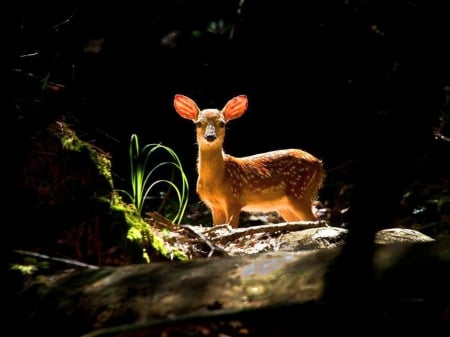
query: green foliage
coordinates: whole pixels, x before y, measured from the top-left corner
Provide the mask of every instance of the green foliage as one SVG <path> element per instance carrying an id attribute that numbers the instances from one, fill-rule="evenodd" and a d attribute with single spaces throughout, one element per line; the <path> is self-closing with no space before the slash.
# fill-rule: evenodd
<path id="1" fill-rule="evenodd" d="M 169 244 L 161 235 L 153 231 L 150 226 L 142 217 L 134 206 L 124 203 L 119 195 L 116 194 L 114 202 L 111 208 L 117 214 L 121 214 L 128 225 L 128 230 L 126 237 L 128 243 L 127 247 L 127 251 L 132 257 L 137 259 L 137 261 L 150 263 L 149 251 L 154 251 L 162 256 L 172 260 L 188 261 L 188 258 L 185 253 Z"/>
<path id="2" fill-rule="evenodd" d="M 130 141 L 129 153 L 130 165 L 130 178 L 132 193 L 122 190 L 118 190 L 130 198 L 131 202 L 136 208 L 139 214 L 142 214 L 145 202 L 151 190 L 157 185 L 162 184 L 166 184 L 176 192 L 178 204 L 177 210 L 171 216 L 173 222 L 179 224 L 183 217 L 188 203 L 188 193 L 189 189 L 188 180 L 181 163 L 176 153 L 170 148 L 161 144 L 152 143 L 145 145 L 141 150 L 137 134 L 132 134 Z M 174 176 L 170 179 L 159 179 L 151 180 L 158 170 L 169 165 L 178 172 L 180 177 L 180 186 L 174 183 Z M 170 160 L 157 163 L 150 170 L 150 164 L 149 160 L 150 156 L 159 150 L 165 152 L 169 155 Z"/>

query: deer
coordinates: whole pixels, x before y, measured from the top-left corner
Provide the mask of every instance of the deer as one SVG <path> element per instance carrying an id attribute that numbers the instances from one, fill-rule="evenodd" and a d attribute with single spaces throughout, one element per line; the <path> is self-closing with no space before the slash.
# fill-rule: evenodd
<path id="1" fill-rule="evenodd" d="M 221 110 L 213 108 L 201 110 L 193 99 L 181 94 L 175 94 L 174 99 L 174 108 L 178 115 L 193 122 L 196 127 L 196 139 L 198 148 L 197 167 L 198 176 L 197 180 L 196 191 L 200 199 L 211 210 L 213 225 L 228 225 L 234 228 L 239 227 L 239 218 L 242 211 L 263 213 L 276 212 L 287 222 L 298 221 L 313 221 L 317 220 L 312 208 L 325 177 L 325 171 L 322 161 L 306 151 L 298 149 L 290 149 L 278 150 L 241 157 L 235 157 L 225 153 L 223 148 L 227 123 L 241 116 L 247 111 L 248 105 L 247 95 L 239 95 L 229 100 Z"/>

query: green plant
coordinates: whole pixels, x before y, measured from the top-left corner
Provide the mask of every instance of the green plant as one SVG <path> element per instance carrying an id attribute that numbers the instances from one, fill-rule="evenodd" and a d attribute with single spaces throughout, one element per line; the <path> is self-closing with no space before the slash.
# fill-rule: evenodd
<path id="1" fill-rule="evenodd" d="M 177 193 L 178 209 L 171 220 L 175 223 L 179 224 L 183 217 L 188 203 L 188 195 L 189 187 L 188 180 L 178 156 L 171 148 L 158 143 L 147 144 L 141 150 L 137 134 L 131 134 L 129 151 L 130 165 L 130 178 L 132 193 L 122 190 L 117 190 L 129 197 L 132 203 L 141 215 L 145 202 L 151 190 L 157 185 L 163 183 L 167 184 Z M 171 179 L 157 179 L 152 181 L 151 178 L 155 174 L 157 170 L 167 165 L 171 166 L 179 173 L 181 182 L 179 187 L 174 183 L 175 177 L 172 173 Z M 161 150 L 169 154 L 170 160 L 161 162 L 155 165 L 149 170 L 149 157 L 158 150 Z"/>

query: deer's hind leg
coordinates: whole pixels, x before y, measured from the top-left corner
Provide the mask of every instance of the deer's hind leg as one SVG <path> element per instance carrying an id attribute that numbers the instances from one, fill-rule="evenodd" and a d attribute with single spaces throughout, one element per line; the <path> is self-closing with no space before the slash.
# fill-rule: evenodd
<path id="1" fill-rule="evenodd" d="M 316 216 L 312 213 L 312 202 L 306 202 L 303 200 L 299 200 L 292 197 L 288 197 L 288 207 L 280 213 L 283 218 L 287 221 L 313 221 L 317 220 Z"/>

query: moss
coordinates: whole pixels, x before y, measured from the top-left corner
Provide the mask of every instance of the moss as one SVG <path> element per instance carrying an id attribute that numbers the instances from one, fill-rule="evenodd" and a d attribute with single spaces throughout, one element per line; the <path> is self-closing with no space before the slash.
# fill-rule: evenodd
<path id="1" fill-rule="evenodd" d="M 151 251 L 155 252 L 159 255 L 171 260 L 177 260 L 184 261 L 188 260 L 187 254 L 171 246 L 155 232 L 151 230 L 150 226 L 141 216 L 133 204 L 127 204 L 117 195 L 113 197 L 114 201 L 111 207 L 113 211 L 123 214 L 125 220 L 128 226 L 127 237 L 126 235 L 127 240 L 132 246 L 130 251 L 136 251 L 137 247 L 140 255 L 136 257 L 139 259 L 146 262 L 151 262 L 147 252 Z"/>
<path id="2" fill-rule="evenodd" d="M 78 138 L 75 132 L 62 122 L 55 122 L 37 131 L 30 137 L 28 147 L 24 147 L 23 165 L 20 169 L 20 177 L 17 195 L 17 203 L 20 207 L 19 212 L 24 215 L 22 220 L 24 224 L 22 228 L 15 230 L 13 246 L 25 249 L 40 247 L 58 252 L 63 255 L 89 263 L 114 265 L 138 262 L 149 262 L 149 253 L 158 258 L 188 260 L 185 254 L 175 249 L 146 223 L 134 206 L 126 203 L 114 192 L 110 157 L 99 148 Z M 44 224 L 37 227 L 35 223 Z"/>
<path id="3" fill-rule="evenodd" d="M 82 152 L 86 151 L 93 162 L 95 163 L 99 173 L 107 180 L 111 187 L 113 187 L 113 182 L 111 172 L 111 162 L 107 156 L 98 149 L 91 144 L 84 141 L 80 140 L 73 130 L 72 130 L 65 124 L 61 122 L 48 126 L 48 130 L 60 139 L 62 148 L 63 150 L 77 152 Z"/>

